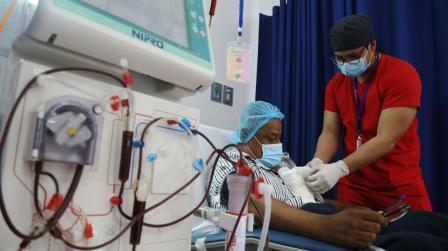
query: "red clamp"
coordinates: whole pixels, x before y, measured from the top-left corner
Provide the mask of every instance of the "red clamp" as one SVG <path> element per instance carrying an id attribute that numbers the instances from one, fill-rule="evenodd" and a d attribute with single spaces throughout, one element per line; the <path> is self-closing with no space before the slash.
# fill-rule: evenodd
<path id="1" fill-rule="evenodd" d="M 129 99 L 122 99 L 121 102 L 122 107 L 128 107 L 129 105 Z"/>
<path id="2" fill-rule="evenodd" d="M 112 196 L 110 200 L 110 203 L 113 205 L 121 205 L 122 203 L 122 199 L 118 196 Z"/>
<path id="3" fill-rule="evenodd" d="M 84 230 L 83 234 L 86 239 L 89 239 L 93 237 L 94 236 L 93 231 L 93 229 L 92 224 L 88 223 L 87 223 L 84 228 Z"/>
<path id="4" fill-rule="evenodd" d="M 245 161 L 240 159 L 240 160 L 237 161 L 236 166 L 239 174 L 246 176 L 249 176 L 252 172 L 251 168 L 248 167 Z"/>
<path id="5" fill-rule="evenodd" d="M 113 111 L 118 111 L 120 108 L 120 97 L 117 95 L 113 95 L 115 96 L 111 96 L 109 100 L 110 101 L 110 105 Z"/>
<path id="6" fill-rule="evenodd" d="M 122 75 L 122 78 L 126 85 L 127 86 L 129 87 L 133 85 L 134 81 L 132 74 L 127 70 L 126 69 Z"/>
<path id="7" fill-rule="evenodd" d="M 61 194 L 57 193 L 55 193 L 52 197 L 47 206 L 46 205 L 46 209 L 53 211 L 55 211 L 61 205 L 63 200 L 63 196 Z"/>
<path id="8" fill-rule="evenodd" d="M 178 124 L 178 121 L 171 119 L 169 120 L 167 120 L 167 124 L 170 125 Z"/>
<path id="9" fill-rule="evenodd" d="M 261 183 L 264 183 L 264 179 L 261 177 L 257 179 L 254 184 L 253 188 L 253 192 L 255 195 L 256 199 L 260 199 L 264 196 L 259 192 L 259 189 L 258 188 Z"/>

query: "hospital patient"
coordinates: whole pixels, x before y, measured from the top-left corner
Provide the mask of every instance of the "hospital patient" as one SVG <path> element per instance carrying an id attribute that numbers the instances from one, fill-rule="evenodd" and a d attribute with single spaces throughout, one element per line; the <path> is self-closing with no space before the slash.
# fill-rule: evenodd
<path id="1" fill-rule="evenodd" d="M 303 181 L 310 171 L 309 167 L 297 167 L 287 154 L 283 152 L 280 138 L 282 131 L 282 120 L 284 116 L 277 107 L 262 101 L 257 101 L 248 104 L 243 108 L 238 125 L 232 137 L 232 141 L 237 144 L 243 153 L 245 162 L 253 171 L 255 178 L 261 177 L 274 188 L 271 221 L 271 228 L 292 233 L 300 234 L 327 242 L 351 248 L 365 248 L 372 244 L 389 250 L 448 250 L 448 217 L 444 215 L 430 212 L 411 212 L 393 222 L 388 223 L 388 218 L 384 217 L 381 212 L 376 212 L 364 207 L 345 204 L 330 200 L 325 200 L 318 194 L 312 194 Z M 236 172 L 232 164 L 221 157 L 218 161 L 208 197 L 209 205 L 216 208 L 227 208 L 228 192 L 226 176 Z M 263 200 L 251 196 L 249 210 L 256 215 L 258 221 L 262 219 L 263 209 Z M 235 161 L 239 159 L 239 151 L 235 148 L 230 148 L 226 152 L 231 159 Z"/>

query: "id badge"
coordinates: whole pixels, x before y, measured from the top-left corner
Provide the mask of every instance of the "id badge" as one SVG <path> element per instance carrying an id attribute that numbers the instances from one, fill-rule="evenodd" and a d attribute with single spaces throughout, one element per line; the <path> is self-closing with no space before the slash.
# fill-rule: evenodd
<path id="1" fill-rule="evenodd" d="M 359 135 L 356 142 L 356 149 L 359 149 L 362 145 L 362 139 L 361 135 Z"/>

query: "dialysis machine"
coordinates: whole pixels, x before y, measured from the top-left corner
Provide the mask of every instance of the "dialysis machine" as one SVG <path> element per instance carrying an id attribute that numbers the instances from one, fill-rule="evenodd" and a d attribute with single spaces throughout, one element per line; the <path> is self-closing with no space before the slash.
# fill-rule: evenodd
<path id="1" fill-rule="evenodd" d="M 13 43 L 13 49 L 9 58 L 8 92 L 4 92 L 2 99 L 9 97 L 10 103 L 7 108 L 15 107 L 12 118 L 8 126 L 8 113 L 3 113 L 2 132 L 7 128 L 7 137 L 1 156 L 2 167 L 1 182 L 4 205 L 10 221 L 18 231 L 29 236 L 37 235 L 62 207 L 67 208 L 56 224 L 40 237 L 30 242 L 13 234 L 4 218 L 0 216 L 0 250 L 17 250 L 20 242 L 26 250 L 76 250 L 63 241 L 82 247 L 94 247 L 114 238 L 122 232 L 119 238 L 98 250 L 190 250 L 191 232 L 191 217 L 182 217 L 192 210 L 193 190 L 191 184 L 180 190 L 197 173 L 198 157 L 197 137 L 191 131 L 199 123 L 200 111 L 168 100 L 206 89 L 213 81 L 215 71 L 203 0 L 148 0 L 132 1 L 110 0 L 41 0 L 36 3 L 36 8 L 32 18 L 20 36 Z M 138 220 L 133 220 L 149 207 L 155 207 Z M 138 222 L 126 229 L 132 220 Z M 74 186 L 76 191 L 69 195 Z M 62 67 L 68 68 L 51 71 Z"/>

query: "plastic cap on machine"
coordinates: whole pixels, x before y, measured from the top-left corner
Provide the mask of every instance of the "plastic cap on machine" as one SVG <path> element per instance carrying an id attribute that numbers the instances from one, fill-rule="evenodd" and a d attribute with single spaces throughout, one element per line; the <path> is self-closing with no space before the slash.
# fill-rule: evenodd
<path id="1" fill-rule="evenodd" d="M 277 107 L 269 103 L 262 101 L 256 101 L 251 103 L 247 104 L 243 107 L 237 127 L 234 133 L 230 137 L 231 141 L 236 144 L 242 143 L 244 144 L 248 142 L 256 133 L 260 128 L 267 124 L 270 120 L 275 119 L 283 119 L 284 115 Z"/>
<path id="2" fill-rule="evenodd" d="M 204 162 L 202 158 L 199 158 L 195 160 L 193 164 L 194 169 L 198 172 L 201 173 L 204 169 Z"/>
<path id="3" fill-rule="evenodd" d="M 154 162 L 157 158 L 157 154 L 155 153 L 148 153 L 147 158 L 146 156 L 146 160 L 150 162 Z"/>
<path id="4" fill-rule="evenodd" d="M 84 228 L 84 230 L 83 234 L 86 239 L 89 239 L 93 237 L 94 235 L 93 227 L 92 224 L 88 223 L 87 223 Z"/>

